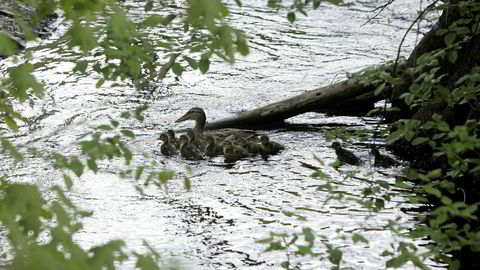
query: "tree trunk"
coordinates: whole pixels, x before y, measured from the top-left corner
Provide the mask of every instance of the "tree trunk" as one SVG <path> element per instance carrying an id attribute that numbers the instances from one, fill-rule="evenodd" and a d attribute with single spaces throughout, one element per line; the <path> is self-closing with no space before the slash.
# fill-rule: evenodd
<path id="1" fill-rule="evenodd" d="M 371 105 L 375 102 L 382 99 L 382 97 L 373 95 L 374 88 L 370 86 L 356 85 L 349 85 L 347 81 L 344 81 L 319 88 L 282 101 L 277 102 L 249 111 L 241 113 L 235 117 L 218 120 L 207 124 L 206 129 L 212 129 L 227 128 L 231 127 L 240 128 L 263 128 L 291 117 L 310 111 L 316 111 L 328 113 L 351 113 L 366 109 L 369 110 Z"/>

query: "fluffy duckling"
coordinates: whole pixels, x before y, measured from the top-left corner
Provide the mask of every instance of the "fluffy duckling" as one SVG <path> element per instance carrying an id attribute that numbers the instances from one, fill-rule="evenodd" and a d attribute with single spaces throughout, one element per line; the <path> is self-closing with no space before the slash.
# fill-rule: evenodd
<path id="1" fill-rule="evenodd" d="M 223 149 L 224 159 L 225 163 L 232 163 L 240 159 L 245 158 L 250 156 L 250 153 L 243 148 L 237 145 L 234 145 L 232 141 L 227 140 L 223 142 Z"/>
<path id="2" fill-rule="evenodd" d="M 168 131 L 167 129 L 167 134 L 169 138 L 169 142 L 178 148 L 179 146 L 174 130 L 170 129 Z"/>
<path id="3" fill-rule="evenodd" d="M 161 153 L 166 156 L 170 156 L 178 154 L 177 153 L 177 149 L 169 140 L 169 135 L 168 137 L 167 133 L 162 133 L 159 138 L 163 143 L 161 146 Z"/>
<path id="4" fill-rule="evenodd" d="M 193 144 L 191 142 L 191 136 L 190 138 L 188 134 L 182 134 L 179 139 L 180 147 L 180 153 L 182 157 L 188 160 L 202 160 L 203 158 L 202 152 Z"/>
<path id="5" fill-rule="evenodd" d="M 380 154 L 379 150 L 377 148 L 373 148 L 371 151 L 371 155 L 372 153 L 374 157 L 374 166 L 378 166 L 386 168 L 399 165 L 399 162 L 392 158 L 388 156 Z"/>
<path id="6" fill-rule="evenodd" d="M 209 157 L 214 157 L 223 153 L 223 145 L 217 143 L 216 138 L 213 136 L 207 135 L 204 140 L 205 144 L 205 155 L 207 155 Z"/>
<path id="7" fill-rule="evenodd" d="M 190 143 L 194 145 L 202 152 L 206 151 L 205 150 L 205 144 L 202 137 L 202 134 L 196 133 L 191 129 L 189 129 L 186 134 L 191 138 L 190 141 Z"/>
<path id="8" fill-rule="evenodd" d="M 276 154 L 280 151 L 284 149 L 284 146 L 276 142 L 272 141 L 270 141 L 269 137 L 265 135 L 261 135 L 263 136 L 260 136 L 260 143 L 261 151 L 263 155 L 272 155 Z"/>
<path id="9" fill-rule="evenodd" d="M 343 148 L 342 147 L 340 143 L 336 142 L 334 142 L 331 146 L 331 148 L 335 149 L 335 152 L 339 161 L 343 163 L 347 163 L 353 165 L 359 165 L 361 164 L 361 160 L 352 152 Z"/>
<path id="10" fill-rule="evenodd" d="M 263 152 L 262 149 L 260 142 L 257 138 L 246 139 L 244 138 L 240 138 L 237 140 L 240 145 L 241 146 L 248 151 L 251 155 L 255 155 L 259 154 Z"/>

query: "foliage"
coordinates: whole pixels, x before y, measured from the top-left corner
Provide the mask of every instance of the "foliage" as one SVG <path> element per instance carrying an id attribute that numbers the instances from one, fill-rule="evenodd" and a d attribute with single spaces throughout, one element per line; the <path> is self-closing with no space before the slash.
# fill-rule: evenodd
<path id="1" fill-rule="evenodd" d="M 416 62 L 410 66 L 404 66 L 398 59 L 379 68 L 371 68 L 350 77 L 348 84 L 372 87 L 377 95 L 382 94 L 388 99 L 394 98 L 392 90 L 406 86 L 407 91 L 399 96 L 411 113 L 411 118 L 400 119 L 392 125 L 388 140 L 391 144 L 399 144 L 401 148 L 412 149 L 410 154 L 413 158 L 412 169 L 405 171 L 405 179 L 396 179 L 395 188 L 405 190 L 409 202 L 427 204 L 429 208 L 428 212 L 417 215 L 422 222 L 409 232 L 397 220 L 392 220 L 385 228 L 402 236 L 406 235 L 413 239 L 428 239 L 432 241 L 424 252 L 420 252 L 413 244 L 401 241 L 395 249 L 382 251 L 382 255 L 391 257 L 386 264 L 386 268 L 398 268 L 409 262 L 422 269 L 430 269 L 424 260 L 431 257 L 448 264 L 450 269 L 470 268 L 469 263 L 476 261 L 476 256 L 480 250 L 479 211 L 478 188 L 480 161 L 478 154 L 480 149 L 478 112 L 480 79 L 480 70 L 477 55 L 471 55 L 472 45 L 479 40 L 480 6 L 477 1 L 465 1 L 436 1 L 419 14 L 448 10 L 447 14 L 456 14 L 451 18 L 445 19 L 446 24 L 436 30 L 435 34 L 440 41 L 437 48 L 417 56 Z M 355 203 L 374 212 L 383 210 L 387 202 L 391 203 L 393 198 L 389 192 L 392 185 L 384 181 L 371 181 L 370 186 L 361 190 L 361 197 L 350 194 L 345 194 L 332 183 L 321 185 L 318 189 L 330 193 L 330 198 L 340 201 Z M 285 249 L 292 245 L 282 244 L 272 236 L 269 240 L 269 250 L 273 247 Z M 313 176 L 324 180 L 324 170 L 321 166 Z M 280 235 L 287 240 L 290 235 Z"/>
<path id="2" fill-rule="evenodd" d="M 234 63 L 237 54 L 244 55 L 249 53 L 246 34 L 242 31 L 231 27 L 226 20 L 229 15 L 228 7 L 220 0 L 155 1 L 144 0 L 144 10 L 148 15 L 143 21 L 132 21 L 120 1 L 112 0 L 86 1 L 72 0 L 17 0 L 37 9 L 34 17 L 25 22 L 21 13 L 14 19 L 22 27 L 26 40 L 36 39 L 32 28 L 59 9 L 70 25 L 65 35 L 50 46 L 68 45 L 68 49 L 81 52 L 82 56 L 71 72 L 84 73 L 93 71 L 102 76 L 95 86 L 100 87 L 107 81 L 129 80 L 139 89 L 146 87 L 149 82 L 161 80 L 170 72 L 179 77 L 188 68 L 197 69 L 204 73 L 209 70 L 211 58 L 215 56 L 229 63 Z M 47 200 L 34 184 L 18 184 L 2 179 L 0 190 L 0 221 L 5 228 L 12 250 L 13 257 L 8 264 L 9 269 L 113 269 L 129 258 L 137 259 L 136 267 L 140 269 L 158 269 L 172 268 L 145 242 L 148 252 L 144 254 L 127 253 L 124 241 L 116 240 L 85 250 L 72 239 L 82 228 L 81 219 L 92 214 L 80 209 L 70 201 L 61 186 L 55 186 L 49 191 L 54 194 L 54 199 Z M 76 177 L 81 177 L 87 169 L 95 173 L 102 171 L 100 164 L 105 160 L 124 159 L 127 169 L 117 172 L 121 177 L 135 178 L 137 190 L 143 194 L 143 188 L 152 184 L 162 187 L 175 177 L 174 171 L 164 170 L 158 171 L 156 162 L 133 166 L 134 153 L 127 147 L 127 141 L 135 138 L 135 131 L 121 128 L 122 121 L 133 119 L 144 121 L 142 113 L 148 107 L 140 107 L 132 111 L 122 112 L 117 119 L 96 127 L 76 140 L 80 154 L 67 156 L 57 152 L 50 152 L 19 144 L 12 140 L 12 133 L 25 132 L 32 122 L 19 111 L 23 103 L 35 104 L 35 100 L 45 97 L 45 89 L 33 72 L 41 66 L 31 64 L 28 52 L 25 59 L 7 70 L 7 76 L 0 80 L 0 121 L 5 124 L 9 131 L 2 131 L 0 137 L 2 153 L 8 155 L 17 162 L 25 162 L 26 153 L 33 153 L 62 173 L 66 190 L 71 189 Z M 268 5 L 278 10 L 289 9 L 287 19 L 293 23 L 295 10 L 306 15 L 305 10 L 310 3 L 317 9 L 321 1 L 295 1 L 291 6 L 285 6 L 279 1 L 269 1 Z M 0 35 L 0 55 L 10 56 L 17 52 L 17 47 L 5 33 Z M 191 169 L 187 167 L 187 175 L 182 179 L 186 189 L 191 190 Z M 176 7 L 181 7 L 186 12 L 179 14 Z M 151 37 L 152 31 L 164 38 Z M 174 35 L 165 34 L 172 31 Z"/>
<path id="3" fill-rule="evenodd" d="M 71 50 L 81 50 L 84 59 L 77 62 L 72 72 L 84 73 L 93 71 L 101 75 L 96 87 L 102 86 L 107 81 L 129 80 L 140 90 L 150 82 L 161 80 L 169 74 L 179 76 L 187 69 L 197 69 L 203 73 L 209 70 L 213 56 L 233 64 L 238 55 L 248 55 L 247 33 L 228 24 L 229 9 L 221 0 L 156 1 L 144 0 L 144 10 L 149 16 L 141 21 L 132 21 L 119 3 L 114 0 L 82 1 L 75 0 L 22 0 L 38 9 L 29 26 L 19 15 L 15 18 L 23 28 L 26 39 L 33 39 L 32 26 L 59 8 L 70 23 L 69 31 L 54 46 L 66 42 Z M 354 203 L 374 213 L 381 211 L 392 201 L 392 187 L 415 192 L 408 198 L 412 203 L 432 202 L 436 205 L 428 214 L 419 216 L 424 222 L 408 234 L 412 238 L 428 237 L 436 243 L 427 247 L 429 252 L 422 253 L 411 243 L 401 241 L 392 249 L 382 251 L 381 255 L 389 257 L 386 267 L 397 268 L 409 262 L 422 269 L 427 269 L 424 259 L 432 255 L 450 264 L 450 269 L 459 269 L 461 262 L 445 253 L 464 251 L 479 252 L 478 200 L 469 191 L 478 191 L 476 186 L 480 169 L 478 154 L 480 146 L 478 117 L 467 117 L 463 123 L 453 123 L 445 111 L 432 115 L 427 119 L 401 119 L 394 124 L 396 129 L 388 136 L 391 142 L 402 140 L 411 145 L 420 147 L 431 154 L 434 164 L 428 171 L 413 170 L 406 174 L 408 181 L 398 180 L 393 184 L 380 180 L 372 181 L 360 190 L 360 196 L 351 196 L 337 189 L 333 183 L 321 184 L 317 191 L 330 193 L 330 199 Z M 0 189 L 0 220 L 6 231 L 14 255 L 8 266 L 13 269 L 74 268 L 83 269 L 114 268 L 128 258 L 137 258 L 136 268 L 145 269 L 157 269 L 167 267 L 158 254 L 146 243 L 148 254 L 128 253 L 120 239 L 84 251 L 72 238 L 82 228 L 81 219 L 92 214 L 75 206 L 66 196 L 62 187 L 56 186 L 51 189 L 56 198 L 47 200 L 34 184 L 10 183 L 2 178 Z M 176 175 L 171 171 L 158 171 L 155 163 L 133 166 L 134 153 L 127 147 L 127 142 L 135 137 L 135 131 L 121 128 L 121 121 L 128 119 L 143 120 L 144 107 L 120 113 L 120 117 L 85 133 L 77 142 L 80 152 L 78 156 L 65 156 L 60 153 L 49 153 L 17 144 L 12 138 L 14 133 L 25 130 L 31 122 L 18 111 L 19 103 L 32 103 L 45 95 L 45 90 L 34 74 L 36 67 L 27 60 L 7 69 L 7 77 L 0 81 L 0 120 L 10 131 L 0 134 L 2 153 L 10 155 L 17 162 L 25 162 L 25 153 L 34 151 L 62 173 L 67 191 L 76 179 L 89 170 L 95 173 L 101 171 L 100 163 L 105 160 L 124 159 L 126 169 L 118 172 L 120 176 L 137 180 L 137 190 L 143 194 L 143 187 L 153 184 L 161 188 Z M 437 30 L 436 34 L 444 42 L 439 48 L 419 56 L 414 67 L 404 67 L 398 58 L 392 63 L 354 75 L 348 81 L 352 84 L 375 87 L 375 94 L 391 97 L 391 90 L 408 83 L 408 91 L 400 96 L 411 111 L 441 103 L 452 109 L 462 105 L 475 108 L 479 102 L 480 67 L 474 66 L 456 78 L 451 77 L 452 70 L 447 69 L 465 57 L 463 48 L 479 36 L 480 5 L 473 0 L 433 2 L 425 12 L 432 12 L 453 9 L 460 15 L 445 27 Z M 293 268 L 289 256 L 310 256 L 331 262 L 334 269 L 340 269 L 344 258 L 341 248 L 334 246 L 311 228 L 303 228 L 300 232 L 292 234 L 274 233 L 258 242 L 266 245 L 266 251 L 284 250 L 288 259 L 280 265 L 286 269 Z M 286 4 L 279 0 L 268 0 L 267 5 L 272 9 L 286 13 L 286 19 L 294 24 L 300 14 L 307 15 L 307 8 L 319 8 L 320 0 L 295 0 Z M 0 55 L 12 55 L 16 50 L 15 45 L 5 35 L 0 34 Z M 365 136 L 364 131 L 352 132 L 340 129 L 336 131 L 326 131 L 326 136 Z M 356 243 L 368 243 L 368 238 L 357 232 L 338 236 Z M 405 228 L 395 220 L 391 220 L 384 228 L 400 235 L 405 235 Z M 329 176 L 320 168 L 313 176 L 328 181 Z M 286 217 L 303 218 L 296 213 L 284 211 Z M 183 179 L 187 191 L 191 186 L 188 174 Z M 326 0 L 332 5 L 342 4 L 342 0 Z M 320 241 L 325 252 L 319 252 L 316 246 Z M 180 14 L 172 6 L 184 8 L 185 12 Z M 166 38 L 151 38 L 155 34 Z M 95 22 L 105 20 L 104 24 Z"/>

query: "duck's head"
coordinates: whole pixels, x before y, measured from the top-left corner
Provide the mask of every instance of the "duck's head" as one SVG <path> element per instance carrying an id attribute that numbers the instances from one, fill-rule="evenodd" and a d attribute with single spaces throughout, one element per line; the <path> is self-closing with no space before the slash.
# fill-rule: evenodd
<path id="1" fill-rule="evenodd" d="M 204 140 L 207 145 L 214 145 L 215 143 L 215 138 L 212 136 L 209 135 L 205 136 Z"/>
<path id="2" fill-rule="evenodd" d="M 233 152 L 233 145 L 231 141 L 224 141 L 223 144 L 223 149 L 224 153 L 229 153 Z"/>
<path id="3" fill-rule="evenodd" d="M 175 134 L 174 130 L 170 129 L 168 131 L 167 129 L 167 134 L 169 138 L 175 138 Z"/>
<path id="4" fill-rule="evenodd" d="M 161 133 L 159 139 L 164 142 L 168 142 L 169 141 L 169 137 L 168 137 L 167 133 Z"/>
<path id="5" fill-rule="evenodd" d="M 188 135 L 184 134 L 182 134 L 179 138 L 179 144 L 182 145 L 186 144 L 189 142 L 189 138 Z"/>
<path id="6" fill-rule="evenodd" d="M 181 117 L 176 120 L 175 122 L 181 122 L 189 120 L 199 121 L 203 121 L 207 118 L 206 117 L 204 110 L 198 107 L 193 107 L 195 108 L 192 108 L 185 114 Z"/>
<path id="7" fill-rule="evenodd" d="M 339 142 L 333 142 L 331 146 L 331 148 L 335 149 L 336 150 L 341 148 L 341 146 Z"/>
<path id="8" fill-rule="evenodd" d="M 269 137 L 265 135 L 261 135 L 263 136 L 260 136 L 260 142 L 263 143 L 268 143 L 270 139 L 269 138 Z"/>

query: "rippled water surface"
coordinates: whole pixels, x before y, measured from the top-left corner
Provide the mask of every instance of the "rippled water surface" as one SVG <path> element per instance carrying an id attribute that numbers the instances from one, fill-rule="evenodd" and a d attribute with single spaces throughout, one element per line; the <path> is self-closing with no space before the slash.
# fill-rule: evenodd
<path id="1" fill-rule="evenodd" d="M 309 113 L 289 119 L 290 123 L 305 124 L 309 127 L 296 130 L 272 130 L 264 132 L 286 146 L 286 151 L 267 160 L 257 159 L 239 161 L 232 167 L 226 167 L 220 158 L 197 162 L 187 162 L 177 157 L 167 159 L 159 154 L 158 133 L 166 129 L 189 127 L 191 123 L 174 124 L 174 120 L 191 107 L 198 106 L 206 110 L 208 119 L 217 119 L 273 102 L 343 79 L 346 73 L 394 59 L 401 38 L 416 14 L 418 2 L 411 0 L 397 1 L 375 20 L 363 27 L 377 1 L 353 2 L 346 7 L 322 6 L 305 17 L 299 15 L 296 24 L 289 24 L 284 13 L 277 14 L 266 8 L 266 1 L 246 1 L 242 9 L 230 4 L 232 11 L 231 23 L 248 34 L 251 53 L 233 65 L 217 62 L 212 64 L 209 73 L 203 75 L 196 71 L 188 71 L 180 78 L 168 77 L 153 96 L 135 91 L 130 85 L 95 88 L 97 76 L 89 72 L 85 75 L 72 74 L 71 70 L 79 56 L 72 53 L 66 54 L 59 48 L 40 47 L 33 52 L 33 61 L 50 59 L 35 75 L 45 83 L 48 95 L 33 107 L 25 109 L 27 115 L 37 120 L 33 126 L 19 135 L 17 142 L 70 155 L 79 153 L 73 142 L 78 136 L 124 111 L 133 109 L 142 104 L 149 105 L 144 123 L 132 121 L 122 122 L 122 127 L 135 130 L 137 137 L 127 144 L 135 152 L 134 163 L 138 165 L 156 161 L 159 169 L 168 168 L 178 172 L 179 178 L 171 182 L 166 190 L 150 186 L 143 197 L 134 189 L 134 180 L 119 179 L 112 173 L 124 166 L 122 162 L 101 162 L 102 174 L 84 174 L 68 194 L 80 206 L 94 211 L 94 215 L 84 220 L 85 228 L 75 239 L 87 248 L 112 239 L 123 238 L 131 250 L 143 251 L 142 240 L 146 240 L 165 256 L 190 269 L 280 269 L 279 264 L 286 259 L 285 252 L 262 253 L 265 246 L 254 241 L 267 237 L 270 232 L 295 233 L 308 226 L 344 251 L 344 266 L 353 269 L 384 269 L 385 259 L 378 255 L 397 240 L 391 233 L 382 229 L 388 220 L 400 217 L 404 224 L 413 223 L 412 218 L 402 213 L 396 203 L 402 201 L 401 194 L 379 214 L 371 215 L 356 205 L 326 200 L 329 194 L 317 191 L 317 187 L 331 181 L 341 183 L 341 190 L 357 195 L 360 188 L 368 186 L 370 181 L 380 179 L 393 182 L 387 175 L 396 172 L 372 169 L 368 146 L 358 143 L 347 146 L 358 152 L 366 163 L 359 168 L 344 166 L 338 170 L 325 166 L 325 171 L 333 180 L 323 180 L 310 177 L 312 171 L 301 166 L 299 161 L 315 164 L 314 153 L 327 164 L 335 160 L 334 152 L 320 127 L 331 124 L 341 124 L 351 129 L 374 129 L 378 119 L 349 117 L 327 117 L 321 114 Z M 58 173 L 39 159 L 30 156 L 27 163 L 9 165 L 3 173 L 18 181 L 36 183 L 45 189 L 62 181 Z M 370 244 L 355 244 L 339 239 L 338 229 L 353 232 L 367 227 L 365 234 Z M 326 269 L 331 266 L 326 259 L 290 258 L 304 269 Z M 141 4 L 127 1 L 130 16 L 137 19 L 145 16 Z M 192 168 L 192 191 L 187 193 L 182 186 L 187 164 Z M 417 36 L 411 33 L 403 46 L 405 53 L 412 49 Z M 347 178 L 347 171 L 358 170 L 357 178 Z M 291 211 L 306 218 L 288 217 L 285 211 Z M 53 39 L 64 31 L 66 26 L 61 23 Z M 325 253 L 325 247 L 319 242 L 316 251 Z M 133 269 L 133 261 L 124 266 Z"/>

